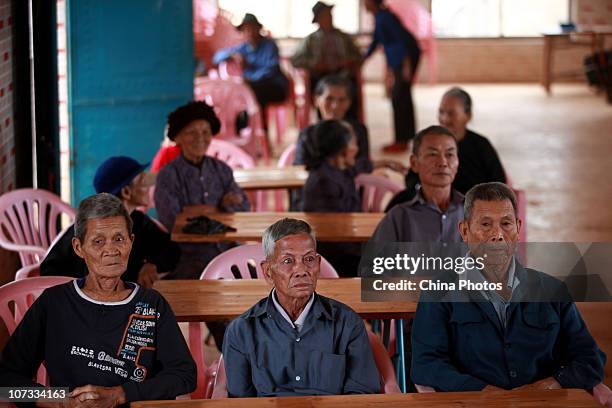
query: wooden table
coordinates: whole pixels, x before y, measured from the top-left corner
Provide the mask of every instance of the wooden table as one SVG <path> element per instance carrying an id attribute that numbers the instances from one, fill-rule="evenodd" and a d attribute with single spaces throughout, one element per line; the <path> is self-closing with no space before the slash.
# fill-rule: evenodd
<path id="1" fill-rule="evenodd" d="M 157 280 L 153 287 L 160 292 L 170 304 L 178 320 L 183 322 L 192 321 L 209 321 L 233 319 L 241 314 L 267 295 L 271 288 L 264 279 L 244 279 L 240 280 Z M 362 318 L 377 319 L 405 318 L 414 314 L 416 310 L 416 302 L 361 302 L 361 278 L 344 278 L 342 279 L 319 279 L 317 283 L 317 292 L 346 304 L 358 313 Z"/>
<path id="2" fill-rule="evenodd" d="M 200 206 L 184 207 L 182 214 L 178 215 L 171 236 L 173 241 L 185 243 L 197 243 L 227 241 L 261 241 L 262 234 L 267 227 L 279 220 L 286 217 L 302 219 L 309 223 L 314 230 L 318 240 L 332 242 L 365 242 L 369 240 L 379 222 L 383 217 L 385 213 L 313 213 L 291 212 L 248 212 L 226 213 L 208 213 Z M 220 234 L 208 235 L 188 234 L 181 232 L 188 219 L 203 214 L 237 229 L 237 231 Z"/>
<path id="3" fill-rule="evenodd" d="M 586 31 L 582 32 L 574 32 L 570 33 L 554 32 L 543 33 L 544 42 L 542 76 L 542 84 L 548 94 L 551 93 L 551 84 L 555 78 L 574 76 L 585 76 L 583 71 L 572 73 L 554 73 L 553 65 L 554 59 L 554 54 L 558 49 L 569 48 L 584 47 L 589 48 L 591 54 L 602 51 L 604 47 L 604 41 L 606 36 L 612 35 L 612 32 L 605 31 Z"/>
<path id="4" fill-rule="evenodd" d="M 153 401 L 131 403 L 130 406 L 136 408 L 170 407 L 179 408 L 204 408 L 209 407 L 240 408 L 244 407 L 263 408 L 283 407 L 290 408 L 365 407 L 375 408 L 414 407 L 436 408 L 461 407 L 511 407 L 515 408 L 538 407 L 563 407 L 568 408 L 599 407 L 593 397 L 584 390 L 570 389 L 566 390 L 545 390 L 505 391 L 485 393 L 481 392 L 406 394 L 386 394 L 330 396 L 296 397 L 195 400 Z"/>
<path id="5" fill-rule="evenodd" d="M 308 171 L 305 170 L 305 166 L 289 166 L 281 168 L 278 167 L 266 166 L 247 169 L 234 169 L 233 172 L 235 180 L 240 187 L 245 190 L 285 189 L 296 188 L 302 188 L 308 177 Z"/>

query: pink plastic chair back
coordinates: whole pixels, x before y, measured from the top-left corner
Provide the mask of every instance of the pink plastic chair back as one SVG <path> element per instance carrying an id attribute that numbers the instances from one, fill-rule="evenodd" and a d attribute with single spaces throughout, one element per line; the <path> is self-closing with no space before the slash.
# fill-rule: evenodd
<path id="1" fill-rule="evenodd" d="M 270 153 L 266 135 L 263 129 L 260 110 L 252 90 L 240 80 L 232 79 L 228 80 L 209 78 L 196 78 L 194 88 L 194 96 L 196 100 L 204 100 L 209 104 L 214 106 L 221 123 L 221 130 L 217 138 L 228 141 L 241 147 L 255 157 L 259 154 L 263 155 L 264 162 L 268 165 Z M 238 133 L 236 129 L 236 117 L 241 111 L 246 111 L 248 115 L 249 126 Z"/>
<path id="2" fill-rule="evenodd" d="M 428 56 L 428 80 L 430 84 L 435 83 L 437 74 L 437 45 L 433 30 L 433 25 L 431 15 L 418 1 L 412 0 L 387 0 L 386 4 L 390 10 L 396 14 L 402 23 L 417 39 L 422 53 Z"/>
<path id="3" fill-rule="evenodd" d="M 223 140 L 213 139 L 208 149 L 207 154 L 209 156 L 214 157 L 224 162 L 234 169 L 239 168 L 246 169 L 255 167 L 255 161 L 250 155 L 239 147 Z M 252 209 L 255 211 L 266 211 L 267 207 L 267 203 L 265 191 L 261 190 L 258 190 L 254 192 L 248 192 L 247 194 L 252 205 Z"/>
<path id="4" fill-rule="evenodd" d="M 225 140 L 213 139 L 207 151 L 207 155 L 218 159 L 224 162 L 229 166 L 233 168 L 239 168 L 246 169 L 255 167 L 255 161 L 248 153 L 239 147 Z"/>
<path id="5" fill-rule="evenodd" d="M 293 164 L 295 157 L 296 148 L 296 144 L 291 144 L 283 151 L 276 165 L 281 168 L 289 166 Z M 287 211 L 288 207 L 287 203 L 289 202 L 288 191 L 287 189 L 283 189 L 274 191 L 275 209 L 278 213 L 279 212 Z"/>
<path id="6" fill-rule="evenodd" d="M 0 288 L 0 315 L 10 335 L 14 332 L 16 328 L 29 308 L 45 289 L 54 286 L 65 283 L 73 279 L 69 277 L 38 277 L 25 279 L 8 283 Z M 37 373 L 37 382 L 44 385 L 47 385 L 47 376 L 45 367 L 42 364 Z"/>
<path id="7" fill-rule="evenodd" d="M 356 177 L 355 181 L 357 189 L 361 190 L 362 202 L 362 210 L 365 212 L 382 212 L 387 202 L 396 194 L 402 190 L 402 187 L 398 184 L 387 178 L 370 174 L 361 174 Z"/>
<path id="8" fill-rule="evenodd" d="M 8 250 L 18 251 L 21 259 L 22 266 L 27 266 L 40 262 L 52 242 L 60 231 L 58 227 L 62 214 L 66 214 L 73 223 L 75 216 L 75 210 L 54 194 L 48 191 L 36 189 L 19 189 L 0 196 L 0 246 Z"/>
<path id="9" fill-rule="evenodd" d="M 238 32 L 231 22 L 231 13 L 217 7 L 209 0 L 193 0 L 193 26 L 195 53 L 199 60 L 203 60 L 207 67 L 211 67 L 214 53 L 220 49 L 236 45 L 243 41 L 242 35 Z"/>
<path id="10" fill-rule="evenodd" d="M 381 383 L 383 394 L 402 393 L 397 383 L 394 367 L 389 357 L 388 353 L 379 337 L 370 331 L 368 329 L 367 333 L 370 344 L 378 371 L 381 378 Z"/>
<path id="11" fill-rule="evenodd" d="M 35 264 L 23 267 L 16 272 L 15 277 L 15 281 L 21 280 L 34 277 L 39 277 L 40 275 L 40 264 L 38 263 L 36 264 Z"/>
<path id="12" fill-rule="evenodd" d="M 215 377 L 213 389 L 211 397 L 213 399 L 217 399 L 228 398 L 227 383 L 227 379 L 224 367 L 224 360 L 222 354 L 219 359 Z"/>
<path id="13" fill-rule="evenodd" d="M 292 165 L 295 159 L 296 152 L 296 148 L 297 148 L 296 144 L 291 144 L 284 150 L 280 156 L 278 161 L 277 166 L 282 168 L 285 167 Z"/>
<path id="14" fill-rule="evenodd" d="M 232 267 L 237 268 L 242 279 L 252 279 L 249 268 L 249 264 L 256 269 L 256 278 L 264 279 L 264 274 L 259 263 L 265 258 L 262 243 L 254 244 L 242 245 L 230 249 L 220 254 L 211 261 L 205 268 L 199 279 L 235 279 L 232 271 Z M 322 257 L 319 278 L 338 278 L 338 274 L 330 263 Z"/>

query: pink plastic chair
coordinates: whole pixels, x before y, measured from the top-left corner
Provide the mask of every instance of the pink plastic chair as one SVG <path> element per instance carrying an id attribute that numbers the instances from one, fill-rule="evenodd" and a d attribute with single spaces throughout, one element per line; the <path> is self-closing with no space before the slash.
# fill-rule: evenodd
<path id="1" fill-rule="evenodd" d="M 522 219 L 522 226 L 521 230 L 519 234 L 519 242 L 527 242 L 527 219 L 526 221 L 527 203 L 526 194 L 524 190 L 517 189 L 513 189 L 517 199 L 517 204 L 518 208 L 519 218 Z"/>
<path id="2" fill-rule="evenodd" d="M 265 164 L 269 164 L 270 152 L 267 137 L 263 128 L 261 120 L 260 110 L 252 90 L 240 80 L 228 80 L 209 78 L 196 78 L 194 88 L 194 96 L 196 100 L 205 100 L 210 104 L 214 106 L 221 123 L 221 131 L 217 138 L 228 141 L 241 147 L 255 157 L 261 153 Z M 237 114 L 245 110 L 249 118 L 249 126 L 238 133 L 235 126 Z"/>
<path id="3" fill-rule="evenodd" d="M 236 45 L 243 41 L 243 37 L 235 28 L 231 21 L 232 17 L 231 13 L 217 7 L 208 1 L 193 0 L 193 26 L 195 54 L 199 60 L 204 61 L 206 67 L 211 67 L 214 53 L 220 49 Z"/>
<path id="4" fill-rule="evenodd" d="M 227 383 L 227 379 L 224 367 L 224 360 L 222 354 L 219 359 L 211 397 L 213 399 L 217 399 L 228 398 Z"/>
<path id="5" fill-rule="evenodd" d="M 29 308 L 45 289 L 54 286 L 65 283 L 74 278 L 55 276 L 53 277 L 38 277 L 25 279 L 8 283 L 0 287 L 0 316 L 11 336 Z M 37 374 L 37 382 L 41 384 L 47 384 L 47 377 L 44 365 L 41 365 Z"/>
<path id="6" fill-rule="evenodd" d="M 22 266 L 27 266 L 40 262 L 45 254 L 50 244 L 59 233 L 58 224 L 61 219 L 62 214 L 66 214 L 72 223 L 76 215 L 75 210 L 54 194 L 48 191 L 37 189 L 18 189 L 0 196 L 0 246 L 6 249 L 19 252 Z"/>
<path id="7" fill-rule="evenodd" d="M 288 91 L 288 95 L 285 101 L 281 102 L 268 104 L 264 113 L 266 116 L 268 127 L 271 123 L 275 123 L 276 137 L 276 143 L 279 144 L 282 142 L 282 138 L 288 129 L 288 115 L 290 111 L 295 111 L 296 109 L 294 90 L 295 86 L 291 75 L 287 75 L 289 82 Z M 238 65 L 231 60 L 227 60 L 219 63 L 219 77 L 223 80 L 243 81 L 242 71 Z"/>
<path id="8" fill-rule="evenodd" d="M 365 212 L 381 212 L 384 210 L 385 196 L 391 197 L 404 189 L 400 185 L 387 178 L 370 174 L 361 174 L 356 177 L 355 181 L 357 189 L 361 190 L 362 202 L 362 210 Z"/>
<path id="9" fill-rule="evenodd" d="M 397 383 L 394 367 L 389 357 L 388 352 L 385 348 L 379 337 L 370 331 L 367 331 L 368 337 L 378 371 L 381 378 L 381 383 L 383 394 L 402 393 Z"/>
<path id="10" fill-rule="evenodd" d="M 15 277 L 15 281 L 21 280 L 34 277 L 39 277 L 40 275 L 40 264 L 38 263 L 36 264 L 23 267 L 16 272 Z"/>
<path id="11" fill-rule="evenodd" d="M 226 141 L 217 139 L 213 139 L 207 151 L 207 155 L 221 160 L 234 169 L 246 169 L 255 167 L 255 161 L 250 155 L 239 147 Z M 267 201 L 265 191 L 261 190 L 247 193 L 251 202 L 254 211 L 267 211 Z"/>
<path id="12" fill-rule="evenodd" d="M 410 0 L 387 0 L 386 4 L 390 10 L 394 12 L 399 18 L 403 24 L 417 39 L 423 55 L 427 55 L 428 61 L 428 82 L 433 85 L 436 81 L 437 73 L 437 44 L 434 35 L 431 15 L 418 1 Z M 415 73 L 415 83 L 417 80 L 417 73 Z"/>
<path id="13" fill-rule="evenodd" d="M 295 158 L 296 144 L 291 144 L 283 151 L 277 163 L 277 167 L 282 168 L 290 166 L 293 164 Z M 276 211 L 279 212 L 287 211 L 288 206 L 284 203 L 289 201 L 288 190 L 284 189 L 280 189 L 278 190 L 274 190 L 275 208 Z"/>
<path id="14" fill-rule="evenodd" d="M 242 279 L 252 279 L 248 265 L 255 268 L 256 272 L 256 278 L 264 279 L 264 274 L 259 263 L 264 259 L 263 247 L 261 243 L 242 245 L 230 249 L 220 254 L 211 261 L 205 268 L 199 279 L 235 279 L 231 269 L 233 267 L 237 268 Z M 330 263 L 322 256 L 319 278 L 338 278 L 338 274 Z"/>

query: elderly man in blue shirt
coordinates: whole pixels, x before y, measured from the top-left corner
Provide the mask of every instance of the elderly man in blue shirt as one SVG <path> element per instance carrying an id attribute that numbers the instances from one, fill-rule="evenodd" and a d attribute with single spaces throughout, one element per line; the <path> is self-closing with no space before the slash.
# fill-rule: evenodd
<path id="1" fill-rule="evenodd" d="M 268 227 L 263 236 L 265 259 L 261 264 L 266 280 L 274 287 L 269 295 L 231 323 L 227 330 L 223 346 L 229 397 L 255 397 L 378 393 L 380 388 L 380 379 L 373 357 L 364 324 L 357 314 L 344 304 L 317 294 L 315 290 L 320 268 L 321 257 L 316 253 L 316 241 L 310 226 L 304 221 L 285 218 Z"/>
<path id="2" fill-rule="evenodd" d="M 518 217 L 516 196 L 505 184 L 495 182 L 476 185 L 466 194 L 464 219 L 459 223 L 459 232 L 470 249 L 468 256 L 484 260 L 482 269 L 470 269 L 465 276 L 454 274 L 452 280 L 465 279 L 476 282 L 495 284 L 502 290 L 485 290 L 456 291 L 443 295 L 455 297 L 452 302 L 447 302 L 448 298 L 429 298 L 423 293 L 415 316 L 412 334 L 412 378 L 415 384 L 430 386 L 439 391 L 466 391 L 527 388 L 537 389 L 580 388 L 590 390 L 602 382 L 606 358 L 593 339 L 565 287 L 560 281 L 541 272 L 523 267 L 514 256 L 522 221 Z"/>
<path id="3" fill-rule="evenodd" d="M 227 60 L 232 60 L 242 68 L 244 79 L 252 89 L 260 106 L 264 109 L 269 103 L 282 102 L 287 98 L 289 82 L 287 78 L 282 72 L 279 65 L 279 50 L 273 39 L 262 36 L 261 31 L 262 25 L 253 14 L 246 13 L 241 24 L 235 27 L 244 34 L 246 41 L 236 46 L 223 49 L 215 53 L 212 61 L 215 65 Z"/>

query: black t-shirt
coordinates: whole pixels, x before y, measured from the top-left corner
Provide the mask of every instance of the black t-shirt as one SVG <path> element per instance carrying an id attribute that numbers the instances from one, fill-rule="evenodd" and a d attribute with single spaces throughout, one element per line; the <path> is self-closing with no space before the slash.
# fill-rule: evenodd
<path id="1" fill-rule="evenodd" d="M 133 283 L 125 283 L 134 290 L 129 297 L 119 302 L 98 302 L 86 296 L 80 288 L 84 285 L 84 278 L 46 289 L 30 308 L 13 334 L 2 353 L 0 363 L 0 383 L 4 386 L 30 386 L 40 363 L 44 360 L 51 386 L 73 388 L 90 384 L 108 387 L 122 385 L 128 401 L 159 399 L 171 399 L 190 392 L 196 387 L 196 367 L 171 309 L 163 297 L 156 291 L 140 287 Z"/>
<path id="2" fill-rule="evenodd" d="M 143 212 L 136 210 L 131 213 L 133 225 L 134 240 L 128 263 L 127 269 L 122 278 L 127 281 L 137 281 L 139 272 L 145 261 L 156 265 L 158 272 L 166 272 L 174 270 L 180 258 L 180 249 L 177 243 L 171 241 L 169 234 L 163 231 Z M 41 276 L 67 276 L 79 278 L 86 276 L 88 272 L 85 262 L 77 256 L 72 247 L 72 239 L 74 235 L 74 225 L 72 225 L 64 233 L 57 243 L 52 247 L 42 263 L 40 269 Z"/>
<path id="3" fill-rule="evenodd" d="M 465 195 L 471 188 L 478 184 L 488 182 L 506 182 L 505 173 L 497 153 L 491 144 L 488 139 L 470 130 L 467 130 L 464 138 L 458 144 L 458 149 L 459 167 L 453 183 L 453 188 Z"/>

